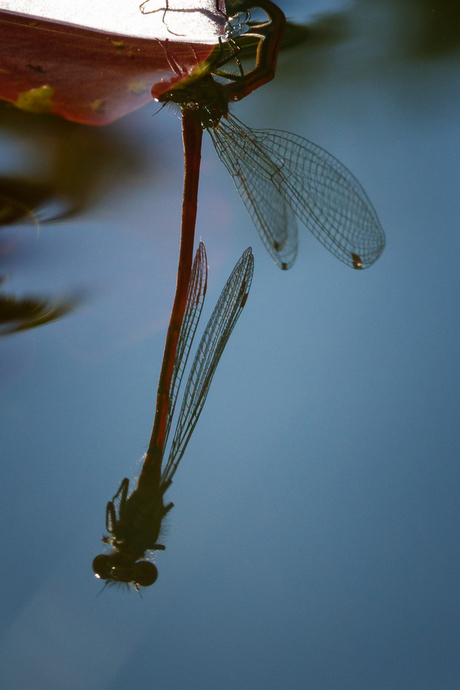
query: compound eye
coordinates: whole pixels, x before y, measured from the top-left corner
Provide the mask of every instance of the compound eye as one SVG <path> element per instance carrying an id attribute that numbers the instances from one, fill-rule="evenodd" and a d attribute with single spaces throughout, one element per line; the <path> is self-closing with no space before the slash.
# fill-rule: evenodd
<path id="1" fill-rule="evenodd" d="M 92 566 L 93 570 L 97 578 L 103 579 L 107 579 L 109 577 L 112 570 L 111 559 L 109 555 L 100 554 L 93 559 Z"/>
<path id="2" fill-rule="evenodd" d="M 134 564 L 133 571 L 133 579 L 136 584 L 145 587 L 151 586 L 157 579 L 158 575 L 158 571 L 155 565 L 149 561 L 139 561 Z"/>

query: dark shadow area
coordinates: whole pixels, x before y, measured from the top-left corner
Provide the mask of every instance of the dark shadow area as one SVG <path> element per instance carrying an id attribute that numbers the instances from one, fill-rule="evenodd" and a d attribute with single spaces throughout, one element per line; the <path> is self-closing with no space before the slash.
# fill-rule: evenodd
<path id="1" fill-rule="evenodd" d="M 419 35 L 415 45 L 415 53 L 424 58 L 434 58 L 460 50 L 460 3 L 456 0 L 421 0 L 403 0 L 400 4 L 406 4 L 409 10 L 412 6 L 420 14 L 420 26 Z"/>
<path id="2" fill-rule="evenodd" d="M 5 136 L 7 141 L 18 142 L 28 157 L 26 166 L 31 172 L 4 174 L 0 176 L 0 228 L 17 224 L 41 225 L 71 220 L 88 211 L 105 197 L 113 186 L 123 183 L 128 185 L 132 179 L 140 176 L 145 166 L 145 159 L 141 152 L 111 126 L 103 128 L 93 128 L 69 122 L 53 116 L 26 113 L 5 102 L 0 102 L 0 133 Z M 68 314 L 80 301 L 78 297 L 51 299 L 31 294 L 20 296 L 4 291 L 6 277 L 0 276 L 0 335 L 6 335 L 47 324 Z M 5 261 L 11 258 L 11 243 L 0 238 L 0 271 L 5 272 Z M 9 159 L 2 168 L 8 170 Z"/>
<path id="3" fill-rule="evenodd" d="M 145 165 L 143 152 L 138 149 L 113 126 L 101 128 L 89 127 L 51 116 L 25 113 L 5 102 L 0 102 L 0 132 L 12 140 L 21 141 L 21 147 L 30 150 L 31 167 L 35 171 L 18 179 L 0 178 L 0 194 L 17 200 L 18 205 L 24 204 L 36 212 L 47 205 L 56 207 L 47 215 L 42 213 L 41 222 L 67 219 L 77 216 L 98 202 L 114 183 L 127 182 L 133 177 L 141 175 Z"/>
<path id="4" fill-rule="evenodd" d="M 353 36 L 352 18 L 375 9 L 383 14 L 387 10 L 393 21 L 392 32 L 395 39 L 394 49 L 400 54 L 419 59 L 434 59 L 460 50 L 460 3 L 455 0 L 440 0 L 436 3 L 429 0 L 382 0 L 378 2 L 371 0 L 355 0 L 346 12 L 334 12 L 315 16 L 312 21 L 304 24 L 287 21 L 285 34 L 281 44 L 282 51 L 302 46 L 305 52 L 335 45 Z"/>
<path id="5" fill-rule="evenodd" d="M 76 306 L 77 300 L 71 300 L 56 302 L 49 301 L 45 299 L 37 297 L 17 297 L 12 294 L 5 294 L 0 292 L 0 336 L 8 335 L 41 326 L 59 319 L 68 314 Z M 0 277 L 0 286 L 4 279 Z"/>

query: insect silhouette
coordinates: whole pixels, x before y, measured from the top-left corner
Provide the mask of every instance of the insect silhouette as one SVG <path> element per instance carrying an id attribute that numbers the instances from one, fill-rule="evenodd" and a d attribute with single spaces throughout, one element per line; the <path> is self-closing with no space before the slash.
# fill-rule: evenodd
<path id="1" fill-rule="evenodd" d="M 228 339 L 246 303 L 253 276 L 254 262 L 251 248 L 246 250 L 236 265 L 225 285 L 200 341 L 188 378 L 167 462 L 163 468 L 163 458 L 171 427 L 180 386 L 203 305 L 207 282 L 206 254 L 204 245 L 200 243 L 193 266 L 185 311 L 174 357 L 166 349 L 164 362 L 172 372 L 168 395 L 157 410 L 151 439 L 136 489 L 129 495 L 129 479 L 123 479 L 119 489 L 106 508 L 106 527 L 109 534 L 102 541 L 113 548 L 111 553 L 98 555 L 93 562 L 93 570 L 98 578 L 106 580 L 107 584 L 123 583 L 138 588 L 153 585 L 159 572 L 147 553 L 165 549 L 164 545 L 159 542 L 164 518 L 173 507 L 173 503 L 165 503 L 164 496 L 170 485 L 204 406 L 211 382 Z"/>

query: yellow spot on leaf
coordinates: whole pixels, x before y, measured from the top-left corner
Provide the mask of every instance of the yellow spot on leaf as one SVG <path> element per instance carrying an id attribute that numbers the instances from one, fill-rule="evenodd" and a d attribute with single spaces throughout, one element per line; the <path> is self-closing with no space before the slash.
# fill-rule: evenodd
<path id="1" fill-rule="evenodd" d="M 52 98 L 54 95 L 54 89 L 47 85 L 46 85 L 20 93 L 15 105 L 22 110 L 38 113 L 46 113 L 52 110 L 53 106 Z"/>
<path id="2" fill-rule="evenodd" d="M 90 105 L 90 107 L 93 111 L 98 112 L 104 112 L 105 101 L 102 99 L 95 99 Z"/>

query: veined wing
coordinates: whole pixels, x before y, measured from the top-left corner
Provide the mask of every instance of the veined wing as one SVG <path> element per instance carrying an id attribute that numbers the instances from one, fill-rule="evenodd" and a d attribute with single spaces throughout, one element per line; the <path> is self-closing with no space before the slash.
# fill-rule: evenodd
<path id="1" fill-rule="evenodd" d="M 217 127 L 208 130 L 220 159 L 227 169 L 233 180 L 238 192 L 254 223 L 266 248 L 277 265 L 284 270 L 290 268 L 294 262 L 297 254 L 297 226 L 294 213 L 278 189 L 282 186 L 282 178 L 277 186 L 273 181 L 279 174 L 279 165 L 271 159 L 265 147 L 259 143 L 252 131 L 234 118 L 229 115 L 221 119 Z"/>
<path id="2" fill-rule="evenodd" d="M 385 245 L 385 236 L 376 212 L 360 183 L 344 165 L 326 151 L 300 136 L 277 130 L 254 130 L 250 139 L 265 149 L 267 155 L 280 173 L 271 177 L 272 183 L 309 230 L 337 257 L 345 263 L 355 268 L 367 268 L 381 255 Z"/>
<path id="3" fill-rule="evenodd" d="M 252 251 L 248 248 L 237 263 L 226 283 L 208 323 L 199 345 L 189 376 L 169 457 L 161 478 L 161 486 L 164 491 L 170 484 L 203 408 L 209 389 L 214 374 L 225 346 L 247 300 L 253 276 L 254 262 Z"/>
<path id="4" fill-rule="evenodd" d="M 170 389 L 170 399 L 164 444 L 166 446 L 179 390 L 193 340 L 200 317 L 207 289 L 207 257 L 204 244 L 200 242 L 195 257 L 192 269 L 188 288 L 186 306 L 178 340 Z"/>

